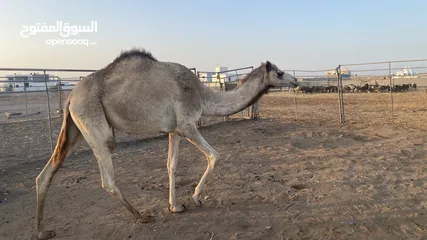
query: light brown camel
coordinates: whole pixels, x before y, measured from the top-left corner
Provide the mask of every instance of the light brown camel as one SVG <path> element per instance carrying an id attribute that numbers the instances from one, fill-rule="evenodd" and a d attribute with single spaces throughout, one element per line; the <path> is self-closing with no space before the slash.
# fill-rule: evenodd
<path id="1" fill-rule="evenodd" d="M 110 64 L 83 79 L 77 84 L 68 97 L 64 106 L 64 116 L 61 130 L 52 156 L 36 179 L 37 203 L 36 225 L 39 239 L 47 239 L 55 236 L 54 231 L 45 231 L 43 219 L 45 199 L 53 177 L 67 156 L 71 154 L 83 139 L 88 142 L 98 162 L 103 188 L 122 203 L 125 208 L 130 211 L 139 222 L 148 222 L 152 220 L 151 216 L 141 215 L 126 199 L 115 182 L 112 160 L 112 153 L 115 148 L 115 140 L 114 129 L 132 134 L 161 132 L 169 134 L 169 145 L 167 166 L 169 178 L 169 197 L 170 211 L 176 213 L 185 211 L 185 207 L 177 203 L 175 193 L 175 176 L 178 160 L 178 151 L 180 140 L 184 137 L 206 155 L 208 164 L 206 170 L 200 180 L 191 199 L 196 206 L 202 206 L 199 197 L 208 174 L 212 171 L 220 156 L 203 138 L 196 127 L 196 122 L 203 116 L 224 116 L 239 112 L 257 100 L 272 86 L 288 85 L 295 88 L 298 84 L 294 77 L 282 71 L 275 65 L 267 61 L 246 76 L 246 82 L 237 91 L 215 91 L 204 85 L 192 71 L 177 63 L 157 61 L 150 53 L 142 50 L 132 50 L 124 52 Z"/>

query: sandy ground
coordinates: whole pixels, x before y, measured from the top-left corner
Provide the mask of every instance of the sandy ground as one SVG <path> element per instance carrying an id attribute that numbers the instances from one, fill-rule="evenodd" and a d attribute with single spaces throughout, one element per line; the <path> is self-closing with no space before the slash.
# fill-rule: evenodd
<path id="1" fill-rule="evenodd" d="M 50 107 L 51 118 L 55 118 L 60 116 L 56 110 L 61 108 L 59 102 L 60 97 L 58 92 L 51 92 L 47 95 L 46 92 L 27 92 L 25 97 L 25 93 L 0 93 L 0 123 L 6 123 L 33 120 L 48 119 L 48 103 Z M 62 104 L 64 103 L 70 91 L 64 91 L 62 97 Z M 13 116 L 8 119 L 4 113 L 19 113 L 22 115 Z M 47 97 L 49 95 L 49 102 Z"/>
<path id="2" fill-rule="evenodd" d="M 58 239 L 283 239 L 427 239 L 427 184 L 426 158 L 427 148 L 427 96 L 422 91 L 394 94 L 394 123 L 392 127 L 390 94 L 345 94 L 346 126 L 339 126 L 337 94 L 297 95 L 297 114 L 295 114 L 294 95 L 286 92 L 266 94 L 261 100 L 261 121 L 234 121 L 206 126 L 199 130 L 208 142 L 223 156 L 208 180 L 203 193 L 203 206 L 197 209 L 187 200 L 206 167 L 206 159 L 194 146 L 184 140 L 181 144 L 177 177 L 177 194 L 179 201 L 190 209 L 184 213 L 171 215 L 168 211 L 168 178 L 166 166 L 167 152 L 167 136 L 131 136 L 117 133 L 118 148 L 113 157 L 117 184 L 128 199 L 137 209 L 155 215 L 155 223 L 137 224 L 121 204 L 102 189 L 97 163 L 86 142 L 67 159 L 56 175 L 48 194 L 45 215 L 45 228 L 56 230 Z M 35 239 L 35 179 L 50 156 L 47 120 L 0 124 L 1 143 L 0 166 L 0 239 Z M 55 119 L 53 125 L 55 140 L 60 128 L 60 119 Z"/>

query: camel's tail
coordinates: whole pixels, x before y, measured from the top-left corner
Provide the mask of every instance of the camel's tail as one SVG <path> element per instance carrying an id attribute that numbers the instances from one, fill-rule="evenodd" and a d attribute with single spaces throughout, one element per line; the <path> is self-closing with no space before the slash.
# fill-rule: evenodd
<path id="1" fill-rule="evenodd" d="M 80 130 L 77 127 L 72 118 L 69 110 L 70 100 L 67 100 L 64 107 L 63 123 L 59 134 L 56 146 L 52 155 L 52 162 L 54 166 L 61 165 L 65 158 L 75 149 L 73 149 L 76 144 L 81 136 Z"/>

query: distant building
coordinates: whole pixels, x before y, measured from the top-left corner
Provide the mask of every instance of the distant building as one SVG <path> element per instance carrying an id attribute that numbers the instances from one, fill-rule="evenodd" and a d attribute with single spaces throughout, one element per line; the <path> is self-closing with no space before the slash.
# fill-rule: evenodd
<path id="1" fill-rule="evenodd" d="M 228 71 L 228 67 L 216 67 L 215 70 L 215 72 L 199 72 L 198 74 L 199 78 L 202 82 L 215 83 L 230 81 L 231 78 L 230 77 L 236 74 L 230 74 L 230 72 L 225 72 Z"/>
<path id="2" fill-rule="evenodd" d="M 415 75 L 415 72 L 413 71 L 412 70 L 409 66 L 405 66 L 402 71 L 398 71 L 393 75 L 398 76 L 411 76 Z"/>
<path id="3" fill-rule="evenodd" d="M 200 80 L 203 82 L 212 82 L 215 73 L 213 72 L 199 72 L 199 76 L 198 74 Z"/>
<path id="4" fill-rule="evenodd" d="M 341 76 L 346 77 L 350 77 L 351 75 L 351 71 L 347 68 L 349 67 L 344 67 L 346 68 L 341 69 Z M 335 70 L 330 70 L 332 71 L 328 71 L 324 74 L 328 77 L 338 76 L 337 75 L 337 71 Z"/>
<path id="5" fill-rule="evenodd" d="M 416 74 L 409 66 L 405 66 L 402 71 L 398 71 L 393 74 L 392 73 L 392 78 L 396 79 L 401 78 L 420 78 L 421 76 Z"/>
<path id="6" fill-rule="evenodd" d="M 46 88 L 45 79 L 48 80 L 47 85 L 48 87 L 52 87 L 57 85 L 57 81 L 52 80 L 58 80 L 58 77 L 49 74 L 43 75 L 45 74 L 29 73 L 31 74 L 20 75 L 22 74 L 6 75 L 4 78 L 9 82 L 4 82 L 0 84 L 0 91 L 25 91 L 45 90 Z"/>
<path id="7" fill-rule="evenodd" d="M 215 72 L 223 72 L 228 71 L 228 67 L 216 67 L 215 70 Z"/>
<path id="8" fill-rule="evenodd" d="M 231 71 L 226 67 L 216 67 L 214 72 L 198 72 L 199 79 L 207 86 L 215 88 L 219 88 L 223 87 L 223 83 L 228 82 L 236 81 L 243 77 L 245 75 L 241 74 L 237 75 L 237 71 L 233 70 Z"/>
<path id="9" fill-rule="evenodd" d="M 222 80 L 221 82 L 227 81 L 227 76 L 228 78 L 229 73 L 225 71 L 228 71 L 228 68 L 226 67 L 216 67 L 215 69 L 215 73 L 213 77 L 216 79 L 218 80 L 216 81 Z M 224 72 L 226 73 L 221 73 Z"/>

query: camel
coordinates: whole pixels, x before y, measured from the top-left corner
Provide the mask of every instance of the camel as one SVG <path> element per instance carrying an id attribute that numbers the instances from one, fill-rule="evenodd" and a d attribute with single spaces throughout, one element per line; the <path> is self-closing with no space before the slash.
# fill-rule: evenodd
<path id="1" fill-rule="evenodd" d="M 185 211 L 186 207 L 177 203 L 175 192 L 175 174 L 177 170 L 179 145 L 181 138 L 185 138 L 200 150 L 207 157 L 207 167 L 190 199 L 198 208 L 202 204 L 199 198 L 209 173 L 213 170 L 219 159 L 219 155 L 200 134 L 195 123 L 203 116 L 226 116 L 239 112 L 258 100 L 270 87 L 284 85 L 294 87 L 298 86 L 297 80 L 291 75 L 282 71 L 273 63 L 266 61 L 246 76 L 245 84 L 235 91 L 216 91 L 204 85 L 192 71 L 179 63 L 158 61 L 149 51 L 137 49 L 132 49 L 123 52 L 110 64 L 82 79 L 70 93 L 64 105 L 62 125 L 54 151 L 46 165 L 36 179 L 37 208 L 36 223 L 38 239 L 48 239 L 55 236 L 55 231 L 45 231 L 43 220 L 45 201 L 48 190 L 54 176 L 63 162 L 77 147 L 82 140 L 86 141 L 92 149 L 99 166 L 102 188 L 115 198 L 141 223 L 153 222 L 152 216 L 142 214 L 129 203 L 115 182 L 112 160 L 112 153 L 115 149 L 115 130 L 131 134 L 150 133 L 164 133 L 169 135 L 167 166 L 169 181 L 169 209 L 173 214 Z"/>
<path id="2" fill-rule="evenodd" d="M 259 118 L 259 104 L 256 102 L 255 101 L 252 105 L 248 106 L 248 114 L 251 119 L 258 120 Z M 234 90 L 236 90 L 244 84 L 248 79 L 247 77 L 243 77 L 238 80 L 237 85 Z M 269 91 L 264 92 L 267 94 L 268 92 Z M 242 111 L 242 115 L 243 117 L 243 113 Z"/>
<path id="3" fill-rule="evenodd" d="M 243 85 L 247 80 L 247 78 L 243 77 L 239 79 L 237 85 L 237 87 L 239 87 Z"/>

